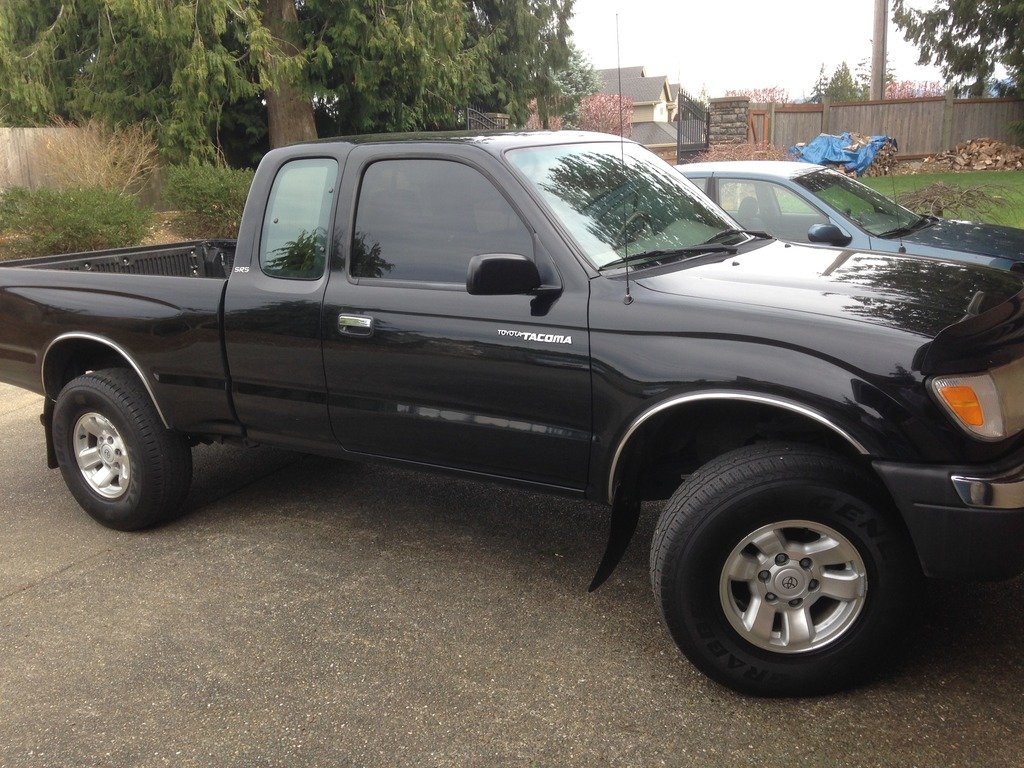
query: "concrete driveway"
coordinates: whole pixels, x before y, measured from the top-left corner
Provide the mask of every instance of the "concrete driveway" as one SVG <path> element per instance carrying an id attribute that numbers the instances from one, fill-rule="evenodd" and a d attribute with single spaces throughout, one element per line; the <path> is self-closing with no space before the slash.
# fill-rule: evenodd
<path id="1" fill-rule="evenodd" d="M 599 506 L 377 466 L 362 466 L 266 449 L 199 448 L 189 514 L 171 525 L 135 535 L 111 532 L 90 521 L 66 492 L 58 472 L 45 470 L 38 397 L 0 386 L 0 766 L 799 766 L 1021 766 L 1024 727 L 1024 580 L 1000 585 L 932 585 L 925 595 L 927 623 L 902 641 L 907 659 L 896 673 L 859 690 L 835 697 L 787 701 L 749 700 L 710 683 L 680 656 L 660 624 L 647 575 L 648 545 L 658 509 L 647 507 L 634 548 L 610 582 L 593 596 L 584 591 L 601 553 L 608 513 Z"/>

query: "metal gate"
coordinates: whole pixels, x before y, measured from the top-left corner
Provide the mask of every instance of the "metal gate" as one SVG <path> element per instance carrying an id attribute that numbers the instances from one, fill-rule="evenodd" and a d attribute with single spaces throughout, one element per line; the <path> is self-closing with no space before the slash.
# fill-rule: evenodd
<path id="1" fill-rule="evenodd" d="M 507 130 L 509 126 L 509 115 L 501 113 L 487 112 L 479 109 L 469 106 L 461 110 L 458 116 L 459 122 L 468 130 Z"/>
<path id="2" fill-rule="evenodd" d="M 710 111 L 707 105 L 693 99 L 680 88 L 677 95 L 677 131 L 676 164 L 680 163 L 696 154 L 707 150 L 709 146 L 710 126 Z"/>

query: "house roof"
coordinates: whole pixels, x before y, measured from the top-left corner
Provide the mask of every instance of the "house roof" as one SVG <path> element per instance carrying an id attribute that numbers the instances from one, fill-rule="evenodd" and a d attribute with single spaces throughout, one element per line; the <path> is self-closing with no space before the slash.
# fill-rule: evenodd
<path id="1" fill-rule="evenodd" d="M 666 94 L 667 80 L 666 76 L 645 76 L 644 67 L 624 67 L 621 71 L 621 79 L 622 95 L 637 104 L 651 103 L 666 100 L 671 100 L 674 94 Z M 603 83 L 600 93 L 614 95 L 619 94 L 619 70 L 613 69 L 596 70 Z"/>
<path id="2" fill-rule="evenodd" d="M 596 70 L 597 75 L 601 78 L 602 84 L 602 93 L 617 93 L 617 83 L 620 70 L 617 68 Z M 645 77 L 646 72 L 644 66 L 621 67 L 621 76 L 624 81 Z"/>
<path id="3" fill-rule="evenodd" d="M 648 146 L 675 144 L 677 140 L 677 128 L 675 123 L 661 122 L 638 122 L 632 124 L 632 132 L 630 138 L 637 143 Z"/>

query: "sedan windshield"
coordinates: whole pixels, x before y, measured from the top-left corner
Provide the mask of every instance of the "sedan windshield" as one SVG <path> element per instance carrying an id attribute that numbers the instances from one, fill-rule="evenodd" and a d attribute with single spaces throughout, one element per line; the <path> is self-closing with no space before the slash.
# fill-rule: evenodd
<path id="1" fill-rule="evenodd" d="M 704 198 L 681 175 L 652 153 L 632 143 L 622 144 L 609 142 L 524 148 L 510 151 L 507 157 L 540 194 L 577 241 L 589 261 L 598 269 L 629 260 L 672 254 L 692 253 L 699 245 L 704 252 L 751 240 L 750 236 L 735 229 L 736 225 Z"/>
<path id="2" fill-rule="evenodd" d="M 912 230 L 922 222 L 923 217 L 908 210 L 863 184 L 840 173 L 830 170 L 823 170 L 796 177 L 794 181 L 858 224 L 872 236 L 891 236 Z"/>

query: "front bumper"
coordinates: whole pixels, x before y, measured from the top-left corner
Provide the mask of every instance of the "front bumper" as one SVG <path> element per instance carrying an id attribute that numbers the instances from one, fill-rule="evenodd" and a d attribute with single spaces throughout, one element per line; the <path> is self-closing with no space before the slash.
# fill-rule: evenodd
<path id="1" fill-rule="evenodd" d="M 998 580 L 1014 577 L 1024 571 L 1024 464 L 1019 456 L 1013 464 L 981 468 L 949 467 L 905 464 L 877 461 L 874 467 L 892 495 L 914 542 L 924 573 L 928 576 L 947 579 Z"/>

